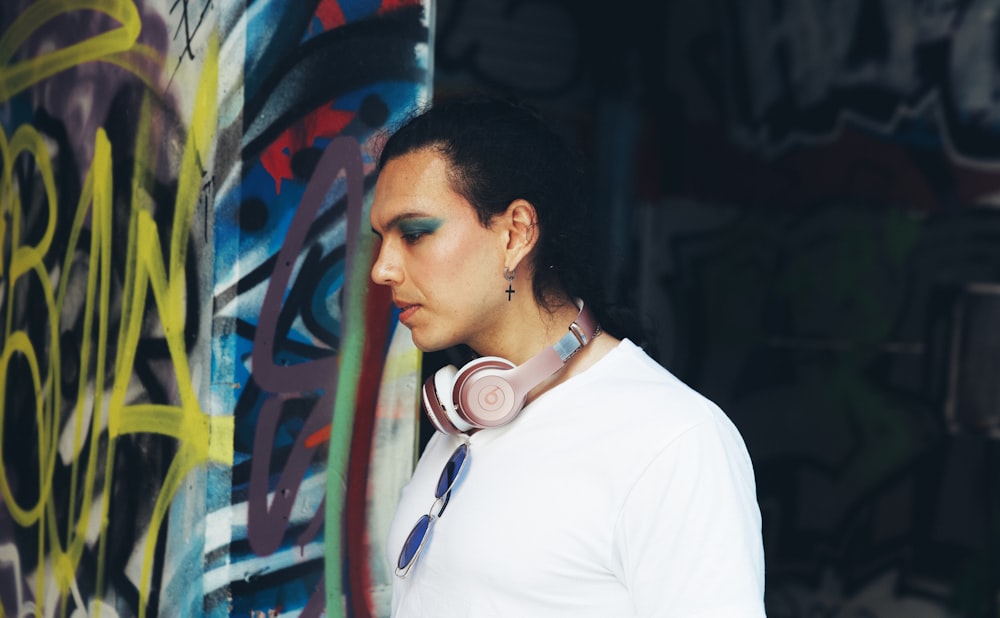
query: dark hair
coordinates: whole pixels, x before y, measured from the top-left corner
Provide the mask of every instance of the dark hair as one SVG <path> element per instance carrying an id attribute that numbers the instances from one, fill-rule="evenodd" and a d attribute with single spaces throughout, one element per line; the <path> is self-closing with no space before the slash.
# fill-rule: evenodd
<path id="1" fill-rule="evenodd" d="M 535 252 L 534 295 L 539 304 L 546 307 L 546 294 L 556 289 L 588 299 L 593 292 L 593 268 L 588 257 L 594 251 L 588 240 L 590 219 L 583 189 L 583 175 L 578 156 L 549 126 L 535 110 L 512 100 L 477 97 L 441 102 L 407 121 L 384 144 L 378 163 L 379 170 L 390 160 L 429 147 L 448 160 L 452 188 L 473 206 L 481 223 L 486 226 L 516 199 L 525 199 L 536 208 L 539 237 Z"/>

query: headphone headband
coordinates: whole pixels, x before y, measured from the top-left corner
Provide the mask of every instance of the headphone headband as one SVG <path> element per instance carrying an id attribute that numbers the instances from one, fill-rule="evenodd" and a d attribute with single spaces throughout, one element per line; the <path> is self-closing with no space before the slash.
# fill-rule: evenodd
<path id="1" fill-rule="evenodd" d="M 553 345 L 549 346 L 521 365 L 508 370 L 507 378 L 516 392 L 522 393 L 522 399 L 533 388 L 543 380 L 557 371 L 575 354 L 599 334 L 599 326 L 591 310 L 585 307 L 582 300 L 576 299 L 576 303 L 580 310 L 573 323 L 569 325 L 568 332 Z"/>

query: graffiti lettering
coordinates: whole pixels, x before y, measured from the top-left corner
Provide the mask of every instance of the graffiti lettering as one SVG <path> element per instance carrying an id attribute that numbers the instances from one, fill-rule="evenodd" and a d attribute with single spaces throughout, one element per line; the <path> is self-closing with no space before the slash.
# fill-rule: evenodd
<path id="1" fill-rule="evenodd" d="M 1000 143 L 1000 126 L 993 112 L 998 102 L 996 83 L 1000 76 L 996 62 L 997 12 L 990 2 L 978 1 L 960 3 L 940 1 L 878 0 L 829 3 L 817 1 L 778 4 L 764 0 L 728 3 L 727 18 L 732 41 L 730 90 L 734 96 L 733 120 L 744 141 L 773 153 L 800 139 L 830 138 L 848 121 L 889 133 L 907 130 L 903 121 L 912 117 L 941 124 L 946 146 L 954 147 L 956 156 L 992 161 Z M 890 27 L 897 24 L 913 24 L 908 28 Z"/>
<path id="2" fill-rule="evenodd" d="M 370 579 L 382 561 L 367 515 L 389 511 L 403 479 L 394 469 L 389 483 L 368 470 L 376 443 L 405 470 L 412 465 L 414 440 L 394 434 L 378 439 L 377 413 L 409 426 L 415 417 L 412 398 L 394 397 L 393 407 L 375 406 L 384 393 L 412 392 L 410 381 L 379 384 L 392 327 L 388 292 L 372 290 L 365 272 L 371 241 L 359 237 L 377 132 L 427 95 L 428 1 L 263 3 L 237 7 L 204 0 L 5 0 L 0 16 L 0 527 L 0 616 L 286 615 L 370 615 L 384 582 Z M 415 384 L 419 358 L 402 338 L 390 350 L 404 359 Z M 370 500 L 369 483 L 382 493 Z"/>
<path id="3" fill-rule="evenodd" d="M 133 3 L 110 0 L 69 0 L 64 2 L 48 0 L 34 3 L 21 13 L 0 38 L 0 101 L 6 100 L 29 87 L 63 70 L 88 62 L 97 60 L 116 63 L 133 70 L 142 77 L 146 77 L 132 58 L 133 53 L 148 57 L 156 55 L 145 46 L 136 44 L 141 26 L 138 11 Z M 119 21 L 121 26 L 94 36 L 75 44 L 11 64 L 10 62 L 18 48 L 43 24 L 62 13 L 87 9 L 102 12 Z"/>
<path id="4" fill-rule="evenodd" d="M 148 100 L 140 115 L 140 131 L 136 139 L 133 193 L 126 245 L 126 268 L 116 349 L 112 360 L 107 353 L 114 326 L 110 304 L 113 197 L 111 144 L 102 129 L 96 134 L 94 157 L 72 217 L 68 246 L 60 268 L 46 267 L 63 247 L 53 247 L 52 238 L 60 216 L 50 156 L 39 133 L 30 125 L 21 125 L 7 144 L 6 132 L 0 132 L 4 168 L 0 195 L 11 224 L 4 230 L 12 249 L 5 291 L 3 348 L 0 357 L 0 398 L 16 397 L 12 360 L 28 368 L 36 410 L 38 494 L 35 504 L 21 505 L 10 484 L 5 456 L 0 481 L 4 504 L 19 527 L 38 526 L 35 603 L 42 614 L 48 585 L 54 583 L 61 598 L 75 590 L 75 580 L 91 529 L 99 528 L 96 590 L 103 591 L 108 538 L 105 526 L 110 506 L 116 443 L 123 436 L 143 433 L 168 436 L 179 442 L 151 511 L 141 564 L 138 615 L 146 615 L 154 552 L 168 507 L 191 470 L 210 461 L 231 463 L 232 418 L 207 416 L 202 410 L 192 380 L 185 340 L 185 272 L 191 225 L 201 190 L 200 161 L 208 161 L 215 128 L 216 47 L 212 46 L 203 71 L 199 104 L 195 110 L 180 167 L 166 261 L 160 243 L 160 228 L 151 215 L 149 190 L 142 181 L 152 167 Z M 67 303 L 72 279 L 80 273 L 74 262 L 78 250 L 88 255 L 83 311 L 85 337 L 80 346 L 71 424 L 64 429 L 56 424 L 63 405 L 61 391 L 60 308 Z M 177 404 L 134 401 L 134 362 L 151 308 L 156 310 L 176 378 Z M 12 169 L 21 152 L 30 154 L 41 179 L 48 219 L 44 234 L 33 244 L 23 244 L 20 235 L 21 222 L 31 204 L 20 201 L 26 189 L 14 182 Z M 67 525 L 61 533 L 51 486 L 61 431 L 69 432 L 70 452 L 88 454 L 83 469 L 74 459 Z M 37 290 L 42 295 L 46 333 L 12 328 L 16 299 Z M 106 383 L 104 370 L 110 360 L 114 368 L 110 385 Z M 108 440 L 103 450 L 98 446 L 105 424 Z M 76 491 L 82 492 L 82 507 L 77 511 Z M 99 509 L 87 508 L 96 500 Z"/>

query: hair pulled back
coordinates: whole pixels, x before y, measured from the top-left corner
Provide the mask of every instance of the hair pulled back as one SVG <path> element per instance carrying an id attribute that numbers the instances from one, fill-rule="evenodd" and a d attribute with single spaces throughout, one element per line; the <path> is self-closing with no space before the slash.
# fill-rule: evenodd
<path id="1" fill-rule="evenodd" d="M 387 139 L 377 160 L 380 171 L 389 161 L 419 150 L 432 149 L 448 161 L 448 178 L 453 189 L 470 203 L 484 227 L 517 199 L 524 199 L 533 205 L 537 214 L 538 239 L 533 255 L 534 278 L 533 293 L 540 306 L 547 307 L 553 294 L 564 294 L 596 302 L 594 270 L 590 257 L 594 252 L 590 241 L 589 216 L 580 158 L 535 110 L 511 100 L 479 97 L 442 101 L 408 120 Z"/>

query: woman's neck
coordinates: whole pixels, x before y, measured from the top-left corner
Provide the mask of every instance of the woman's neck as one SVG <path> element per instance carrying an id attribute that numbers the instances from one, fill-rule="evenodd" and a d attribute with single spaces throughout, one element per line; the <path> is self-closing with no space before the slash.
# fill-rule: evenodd
<path id="1" fill-rule="evenodd" d="M 536 303 L 523 303 L 505 309 L 503 317 L 496 319 L 496 327 L 486 333 L 490 338 L 481 342 L 481 347 L 472 346 L 476 353 L 483 356 L 498 356 L 506 359 L 517 365 L 522 365 L 547 347 L 555 345 L 565 335 L 580 313 L 580 308 L 567 295 L 557 299 L 552 299 L 546 307 Z M 619 340 L 607 334 L 600 334 L 568 359 L 565 365 L 531 391 L 528 396 L 528 402 L 551 388 L 586 370 L 618 344 Z"/>
<path id="2" fill-rule="evenodd" d="M 545 348 L 553 345 L 566 334 L 569 327 L 576 319 L 580 310 L 574 302 L 566 296 L 543 307 L 531 298 L 530 302 L 524 300 L 503 306 L 499 313 L 491 322 L 491 327 L 480 332 L 481 340 L 469 344 L 476 353 L 483 356 L 497 356 L 508 359 L 516 365 L 522 364 Z"/>

